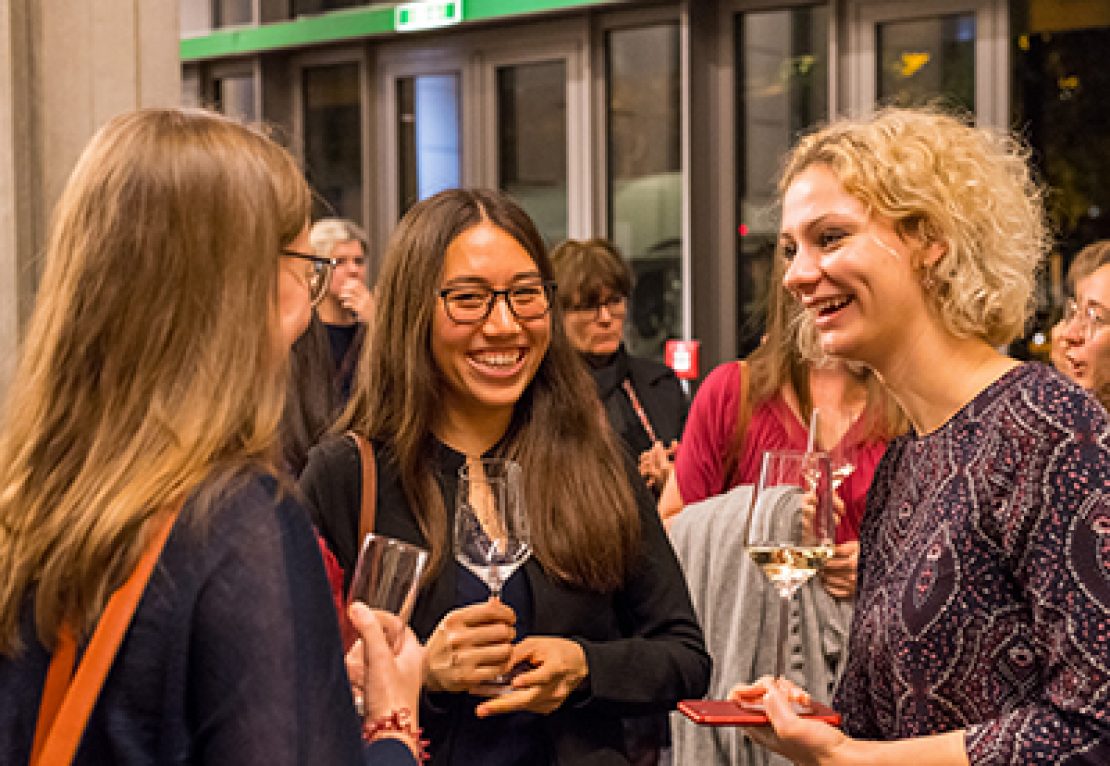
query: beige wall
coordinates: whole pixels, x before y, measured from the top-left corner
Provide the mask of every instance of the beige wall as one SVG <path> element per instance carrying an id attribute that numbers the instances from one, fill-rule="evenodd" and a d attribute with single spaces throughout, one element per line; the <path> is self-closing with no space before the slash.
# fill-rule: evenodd
<path id="1" fill-rule="evenodd" d="M 87 139 L 112 115 L 141 106 L 178 104 L 181 98 L 180 65 L 178 57 L 178 0 L 3 0 L 0 4 L 0 390 L 5 389 L 15 362 L 17 345 L 31 307 L 50 210 Z"/>

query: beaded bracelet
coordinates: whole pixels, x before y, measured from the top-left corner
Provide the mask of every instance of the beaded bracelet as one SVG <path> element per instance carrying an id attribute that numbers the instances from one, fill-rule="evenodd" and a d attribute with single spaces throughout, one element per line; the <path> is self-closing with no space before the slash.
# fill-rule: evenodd
<path id="1" fill-rule="evenodd" d="M 392 710 L 389 714 L 363 724 L 363 738 L 366 742 L 370 742 L 379 734 L 383 732 L 395 732 L 404 735 L 417 745 L 418 751 L 415 757 L 420 764 L 429 760 L 430 756 L 427 750 L 428 740 L 422 739 L 423 729 L 414 725 L 411 709 L 404 707 Z"/>

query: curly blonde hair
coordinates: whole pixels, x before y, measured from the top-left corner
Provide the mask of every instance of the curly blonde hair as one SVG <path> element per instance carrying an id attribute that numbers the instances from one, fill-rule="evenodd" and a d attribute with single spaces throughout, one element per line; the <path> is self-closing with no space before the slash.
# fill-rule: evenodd
<path id="1" fill-rule="evenodd" d="M 842 118 L 802 138 L 786 158 L 779 184 L 780 198 L 798 175 L 816 163 L 831 169 L 847 192 L 867 205 L 871 211 L 890 219 L 899 235 L 926 244 L 943 243 L 946 251 L 923 280 L 940 318 L 950 332 L 959 337 L 979 337 L 993 345 L 1006 344 L 1021 334 L 1032 311 L 1037 271 L 1049 247 L 1050 237 L 1043 202 L 1043 191 L 1030 169 L 1028 148 L 1012 134 L 974 126 L 936 109 L 887 107 L 864 119 Z"/>

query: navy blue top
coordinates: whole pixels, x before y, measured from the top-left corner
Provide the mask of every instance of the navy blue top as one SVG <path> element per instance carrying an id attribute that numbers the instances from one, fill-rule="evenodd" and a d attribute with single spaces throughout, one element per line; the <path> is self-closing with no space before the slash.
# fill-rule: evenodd
<path id="1" fill-rule="evenodd" d="M 280 495 L 272 477 L 249 476 L 235 480 L 213 500 L 214 506 L 201 522 L 194 499 L 187 503 L 168 540 L 105 682 L 74 764 L 265 764 L 269 765 L 366 764 L 389 766 L 415 763 L 407 746 L 395 740 L 382 740 L 364 749 L 343 662 L 335 612 L 310 523 L 301 507 L 289 495 Z M 35 637 L 30 608 L 22 624 L 26 650 L 14 659 L 0 655 L 0 764 L 27 764 L 49 655 Z"/>
<path id="2" fill-rule="evenodd" d="M 970 764 L 1110 764 L 1110 428 L 1105 410 L 1091 397 L 1044 365 L 1027 363 L 1001 377 L 932 434 L 903 436 L 891 442 L 876 472 L 860 534 L 859 588 L 847 663 L 834 703 L 853 737 L 893 739 L 964 729 Z"/>

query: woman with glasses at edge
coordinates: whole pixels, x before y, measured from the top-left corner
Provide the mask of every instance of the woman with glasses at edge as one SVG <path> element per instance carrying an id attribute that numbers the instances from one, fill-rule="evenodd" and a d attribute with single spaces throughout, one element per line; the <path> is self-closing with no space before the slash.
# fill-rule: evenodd
<path id="1" fill-rule="evenodd" d="M 1028 166 L 1028 151 L 1014 138 L 932 110 L 888 108 L 861 119 L 842 118 L 802 138 L 786 157 L 779 188 L 782 214 L 778 248 L 789 263 L 783 282 L 804 306 L 806 352 L 849 359 L 871 367 L 905 409 L 912 430 L 890 442 L 873 480 L 860 533 L 859 581 L 846 665 L 832 704 L 843 717 L 843 730 L 797 715 L 789 701 L 806 695 L 787 681 L 765 679 L 733 689 L 735 699 L 762 698 L 771 726 L 746 729 L 748 736 L 800 764 L 958 766 L 969 764 L 1107 764 L 1110 760 L 1110 589 L 1106 555 L 1110 523 L 1110 420 L 1094 399 L 1045 364 L 1017 362 L 997 351 L 1021 332 L 1030 313 L 1037 272 L 1049 245 L 1042 193 Z"/>
<path id="2" fill-rule="evenodd" d="M 53 727 L 82 732 L 73 763 L 252 764 L 412 764 L 420 745 L 413 729 L 377 724 L 416 710 L 423 653 L 414 636 L 396 619 L 356 606 L 350 612 L 371 652 L 368 729 L 376 741 L 364 748 L 320 556 L 307 516 L 283 478 L 275 445 L 285 392 L 287 352 L 325 286 L 330 263 L 311 254 L 308 241 L 309 190 L 291 155 L 266 137 L 224 117 L 197 110 L 153 109 L 118 115 L 97 133 L 83 153 L 56 207 L 37 299 L 20 364 L 10 386 L 0 437 L 0 651 L 0 763 L 26 764 L 37 745 L 36 723 L 47 677 L 69 681 L 65 658 L 81 658 L 77 677 L 82 679 L 100 646 L 102 621 L 142 553 L 157 553 L 157 560 L 84 726 L 62 706 Z M 382 628 L 390 627 L 396 658 Z M 149 541 L 168 533 L 161 548 Z"/>
<path id="3" fill-rule="evenodd" d="M 1068 301 L 1058 332 L 1064 345 L 1064 360 L 1061 370 L 1091 393 L 1106 407 L 1110 408 L 1110 295 L 1110 240 L 1104 240 L 1086 246 L 1077 254 L 1068 271 L 1068 284 L 1073 289 L 1075 297 Z"/>
<path id="4" fill-rule="evenodd" d="M 336 431 L 353 430 L 372 441 L 377 471 L 376 531 L 428 548 L 432 554 L 410 624 L 426 645 L 426 677 L 421 716 L 436 764 L 626 764 L 621 718 L 672 709 L 678 700 L 703 694 L 709 678 L 709 662 L 680 569 L 635 468 L 598 415 L 594 386 L 565 335 L 546 251 L 531 219 L 502 192 L 454 189 L 413 205 L 391 237 L 378 283 L 377 309 L 351 403 Z M 488 588 L 453 559 L 451 537 L 458 469 L 469 462 L 490 456 L 511 458 L 521 464 L 533 556 L 504 583 L 501 600 L 490 599 Z M 337 435 L 315 447 L 299 483 L 319 527 L 349 572 L 356 558 L 362 470 L 359 451 L 352 439 Z M 501 696 L 478 697 L 481 686 L 522 663 L 528 666 Z"/>
<path id="5" fill-rule="evenodd" d="M 678 440 L 681 436 L 688 408 L 687 397 L 673 371 L 664 364 L 628 354 L 623 342 L 624 324 L 633 281 L 632 270 L 613 245 L 602 238 L 583 241 L 567 240 L 554 249 L 550 255 L 563 311 L 566 333 L 571 343 L 586 362 L 610 424 L 637 461 L 641 476 L 657 495 L 670 471 Z"/>

